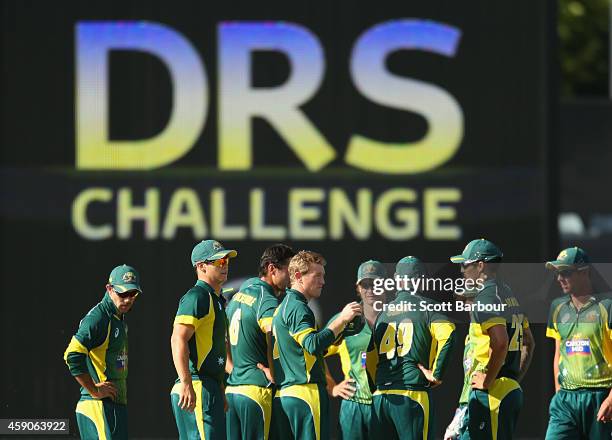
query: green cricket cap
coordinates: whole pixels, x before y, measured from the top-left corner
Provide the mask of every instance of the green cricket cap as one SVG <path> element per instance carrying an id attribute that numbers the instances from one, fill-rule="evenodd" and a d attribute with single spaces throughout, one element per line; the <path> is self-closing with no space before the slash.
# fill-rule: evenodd
<path id="1" fill-rule="evenodd" d="M 386 271 L 383 264 L 381 262 L 373 260 L 368 260 L 360 265 L 357 272 L 357 284 L 361 282 L 364 279 L 371 279 L 386 278 Z"/>
<path id="2" fill-rule="evenodd" d="M 396 274 L 402 276 L 406 276 L 410 278 L 415 278 L 426 275 L 426 269 L 424 265 L 419 258 L 412 256 L 406 256 L 399 260 L 396 266 L 395 271 Z"/>
<path id="3" fill-rule="evenodd" d="M 109 275 L 108 284 L 110 284 L 114 290 L 121 293 L 133 290 L 136 290 L 142 292 L 140 285 L 140 277 L 138 272 L 131 266 L 124 264 L 114 268 Z"/>
<path id="4" fill-rule="evenodd" d="M 228 256 L 232 258 L 237 256 L 237 251 L 233 250 L 225 249 L 222 244 L 215 240 L 204 240 L 194 246 L 191 255 L 192 266 L 195 266 L 198 262 L 207 261 L 214 261 Z"/>
<path id="5" fill-rule="evenodd" d="M 590 262 L 590 259 L 584 250 L 578 247 L 571 247 L 561 251 L 555 260 L 549 261 L 545 264 L 547 269 L 556 270 L 561 270 L 571 268 L 582 268 L 588 266 Z"/>
<path id="6" fill-rule="evenodd" d="M 490 262 L 495 260 L 499 260 L 503 257 L 503 253 L 495 244 L 488 240 L 483 238 L 479 239 L 473 240 L 468 243 L 461 254 L 449 258 L 452 263 L 472 263 L 478 261 Z"/>

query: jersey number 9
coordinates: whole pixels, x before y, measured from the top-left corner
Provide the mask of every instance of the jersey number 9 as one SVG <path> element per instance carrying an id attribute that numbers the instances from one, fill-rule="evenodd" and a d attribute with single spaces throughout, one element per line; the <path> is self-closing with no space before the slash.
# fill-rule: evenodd
<path id="1" fill-rule="evenodd" d="M 385 354 L 388 360 L 393 359 L 396 355 L 399 357 L 405 356 L 411 348 L 413 336 L 413 326 L 412 322 L 401 322 L 398 327 L 396 322 L 390 322 L 387 327 L 381 341 L 379 349 L 379 354 Z"/>

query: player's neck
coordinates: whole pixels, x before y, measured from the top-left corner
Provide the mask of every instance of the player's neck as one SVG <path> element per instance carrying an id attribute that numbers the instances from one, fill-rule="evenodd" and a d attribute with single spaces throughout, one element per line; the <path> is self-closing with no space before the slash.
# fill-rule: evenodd
<path id="1" fill-rule="evenodd" d="M 277 287 L 273 284 L 272 279 L 272 277 L 268 275 L 266 275 L 261 277 L 260 276 L 260 280 L 264 282 L 270 286 L 273 290 L 276 296 L 280 296 L 279 295 L 281 292 L 281 290 L 277 289 Z"/>
<path id="2" fill-rule="evenodd" d="M 577 309 L 579 309 L 586 305 L 591 299 L 593 295 L 592 289 L 589 289 L 582 292 L 575 294 L 570 294 L 570 297 L 574 305 Z"/>
<path id="3" fill-rule="evenodd" d="M 212 287 L 215 292 L 215 293 L 219 294 L 220 293 L 222 284 L 214 281 L 214 280 L 204 274 L 199 274 L 197 279 L 206 283 L 211 287 Z"/>

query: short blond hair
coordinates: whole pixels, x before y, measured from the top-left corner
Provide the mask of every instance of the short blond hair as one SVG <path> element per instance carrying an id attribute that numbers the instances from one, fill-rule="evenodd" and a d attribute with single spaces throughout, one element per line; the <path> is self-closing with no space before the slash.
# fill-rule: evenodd
<path id="1" fill-rule="evenodd" d="M 292 257 L 289 263 L 289 267 L 288 269 L 290 277 L 291 285 L 295 284 L 296 280 L 295 276 L 298 271 L 303 275 L 307 273 L 310 268 L 311 264 L 319 264 L 325 267 L 326 261 L 322 255 L 318 253 L 311 251 L 302 250 Z"/>

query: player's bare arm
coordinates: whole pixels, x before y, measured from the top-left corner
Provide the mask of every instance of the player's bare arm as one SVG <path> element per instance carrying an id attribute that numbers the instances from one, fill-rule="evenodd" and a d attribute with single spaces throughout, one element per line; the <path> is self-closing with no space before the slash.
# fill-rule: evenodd
<path id="1" fill-rule="evenodd" d="M 597 417 L 597 421 L 607 423 L 612 421 L 612 388 L 609 393 L 607 398 L 603 401 L 598 411 Z"/>
<path id="2" fill-rule="evenodd" d="M 494 325 L 493 327 L 489 328 L 488 333 L 490 340 L 490 347 L 491 353 L 486 373 L 476 372 L 472 377 L 472 387 L 476 389 L 486 390 L 493 382 L 497 376 L 504 362 L 508 349 L 508 337 L 505 325 Z"/>
<path id="3" fill-rule="evenodd" d="M 231 374 L 234 365 L 233 362 L 230 345 L 228 340 L 227 338 L 225 342 L 226 346 L 226 354 L 225 371 L 227 374 Z"/>
<path id="4" fill-rule="evenodd" d="M 523 340 L 523 344 L 521 348 L 521 354 L 519 372 L 518 379 L 519 383 L 523 378 L 527 371 L 530 365 L 535 347 L 535 340 L 532 333 L 530 327 L 524 329 Z"/>
<path id="5" fill-rule="evenodd" d="M 189 353 L 188 342 L 195 332 L 195 328 L 190 325 L 176 323 L 173 328 L 173 332 L 171 338 L 171 343 L 173 362 L 181 384 L 179 396 L 179 408 L 192 412 L 194 410 L 196 402 L 196 397 L 192 382 L 191 375 L 188 366 Z"/>
<path id="6" fill-rule="evenodd" d="M 553 371 L 555 388 L 555 392 L 558 392 L 560 389 L 560 385 L 558 380 L 559 370 L 560 345 L 560 342 L 557 338 L 555 341 L 555 352 L 553 360 Z"/>
<path id="7" fill-rule="evenodd" d="M 117 389 L 113 383 L 109 381 L 106 381 L 98 383 L 94 383 L 93 379 L 89 374 L 85 373 L 74 377 L 79 384 L 87 390 L 93 398 L 97 399 L 101 399 L 109 397 L 114 401 L 117 396 Z"/>
<path id="8" fill-rule="evenodd" d="M 325 370 L 327 386 L 327 391 L 330 396 L 335 397 L 339 397 L 343 399 L 349 399 L 355 395 L 356 389 L 355 385 L 355 380 L 350 378 L 344 380 L 338 383 L 335 380 L 331 374 L 327 365 L 325 362 Z"/>

